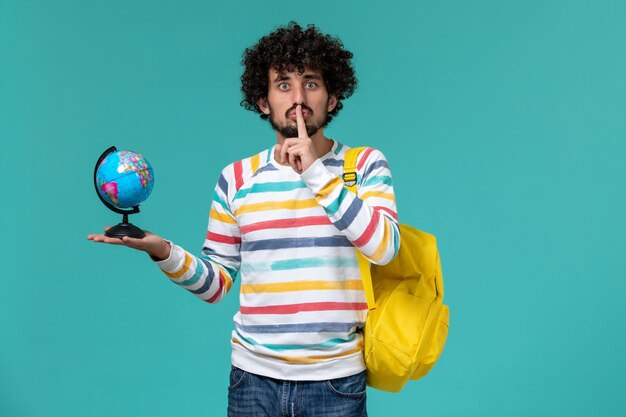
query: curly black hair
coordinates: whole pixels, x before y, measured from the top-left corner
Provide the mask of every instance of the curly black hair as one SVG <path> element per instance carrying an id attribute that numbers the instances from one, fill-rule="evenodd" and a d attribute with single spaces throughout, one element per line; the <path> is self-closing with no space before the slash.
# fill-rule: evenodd
<path id="1" fill-rule="evenodd" d="M 244 71 L 241 77 L 243 99 L 240 103 L 245 109 L 259 113 L 262 119 L 269 118 L 257 106 L 258 100 L 268 96 L 268 72 L 271 67 L 279 72 L 296 70 L 302 73 L 306 67 L 315 70 L 321 71 L 329 95 L 335 95 L 338 101 L 336 106 L 328 115 L 328 123 L 343 108 L 342 100 L 346 99 L 354 93 L 357 85 L 357 79 L 351 63 L 352 53 L 344 48 L 342 43 L 338 38 L 323 34 L 313 25 L 309 25 L 304 30 L 298 23 L 291 21 L 285 27 L 280 27 L 268 35 L 261 38 L 258 43 L 244 51 L 242 63 L 244 67 Z"/>

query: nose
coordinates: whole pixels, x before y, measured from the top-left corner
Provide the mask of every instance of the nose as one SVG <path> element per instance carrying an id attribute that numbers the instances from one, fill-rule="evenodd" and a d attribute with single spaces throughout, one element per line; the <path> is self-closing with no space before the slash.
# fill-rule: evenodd
<path id="1" fill-rule="evenodd" d="M 292 97 L 294 104 L 304 104 L 305 100 L 305 90 L 303 86 L 298 83 L 292 89 Z"/>

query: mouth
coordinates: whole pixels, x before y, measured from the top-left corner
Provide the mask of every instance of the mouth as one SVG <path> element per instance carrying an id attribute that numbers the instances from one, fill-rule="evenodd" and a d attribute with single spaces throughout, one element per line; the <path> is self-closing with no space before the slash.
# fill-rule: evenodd
<path id="1" fill-rule="evenodd" d="M 291 120 L 296 120 L 297 117 L 295 108 L 294 110 L 289 111 L 288 114 L 288 118 L 293 119 Z M 311 112 L 308 110 L 303 108 L 302 111 L 303 118 L 305 119 L 310 116 Z"/>

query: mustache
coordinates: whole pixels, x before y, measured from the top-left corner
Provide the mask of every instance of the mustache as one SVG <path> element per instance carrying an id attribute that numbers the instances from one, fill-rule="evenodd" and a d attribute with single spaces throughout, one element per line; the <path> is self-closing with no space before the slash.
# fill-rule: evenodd
<path id="1" fill-rule="evenodd" d="M 285 116 L 288 119 L 291 112 L 296 110 L 297 105 L 295 103 L 290 109 L 286 111 Z M 311 116 L 313 114 L 313 110 L 309 107 L 304 104 L 300 104 L 302 109 L 303 110 L 307 110 L 307 111 Z"/>

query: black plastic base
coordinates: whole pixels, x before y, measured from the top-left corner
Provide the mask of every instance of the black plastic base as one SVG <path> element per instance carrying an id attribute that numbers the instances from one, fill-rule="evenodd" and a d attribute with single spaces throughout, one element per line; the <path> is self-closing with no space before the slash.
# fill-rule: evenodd
<path id="1" fill-rule="evenodd" d="M 145 232 L 141 229 L 134 225 L 130 223 L 120 223 L 110 228 L 105 232 L 105 236 L 110 237 L 117 238 L 121 238 L 127 236 L 133 238 L 141 238 L 145 237 Z"/>

